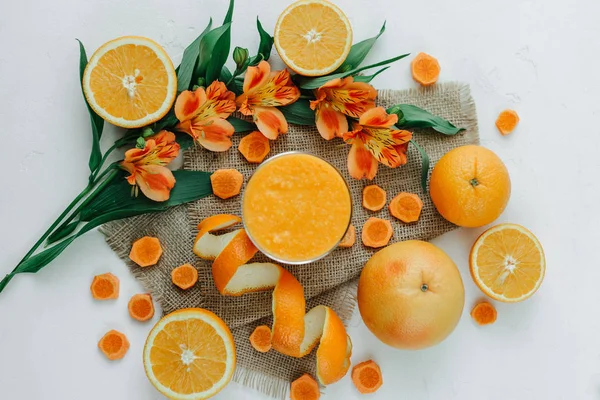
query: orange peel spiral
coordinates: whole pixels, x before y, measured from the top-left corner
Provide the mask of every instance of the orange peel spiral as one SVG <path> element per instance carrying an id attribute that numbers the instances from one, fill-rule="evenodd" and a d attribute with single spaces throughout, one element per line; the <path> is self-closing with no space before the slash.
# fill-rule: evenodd
<path id="1" fill-rule="evenodd" d="M 321 384 L 326 385 L 334 383 L 344 377 L 349 369 L 352 350 L 352 343 L 340 318 L 331 308 L 322 305 L 316 306 L 306 313 L 306 304 L 303 287 L 291 273 L 277 264 L 269 263 L 247 263 L 258 251 L 243 228 L 219 235 L 211 233 L 232 227 L 242 221 L 238 216 L 226 214 L 219 214 L 203 220 L 198 226 L 199 231 L 194 244 L 194 253 L 204 259 L 213 261 L 212 268 L 213 279 L 218 290 L 224 296 L 240 296 L 248 293 L 273 289 L 272 303 L 274 316 L 271 336 L 272 348 L 283 354 L 298 358 L 306 356 L 319 344 L 316 354 L 317 376 Z"/>

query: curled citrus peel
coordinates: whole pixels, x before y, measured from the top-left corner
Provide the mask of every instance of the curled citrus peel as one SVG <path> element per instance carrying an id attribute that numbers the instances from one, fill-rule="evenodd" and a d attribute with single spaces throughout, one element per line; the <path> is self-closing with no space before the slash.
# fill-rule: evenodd
<path id="1" fill-rule="evenodd" d="M 211 233 L 232 227 L 242 221 L 238 216 L 221 214 L 204 219 L 198 226 L 199 231 L 194 244 L 194 253 L 204 259 L 213 260 L 212 271 L 214 282 L 221 295 L 240 296 L 247 293 L 273 289 L 273 305 L 272 348 L 283 354 L 298 358 L 306 356 L 320 343 L 316 353 L 317 361 L 317 377 L 323 385 L 332 384 L 345 376 L 350 366 L 352 343 L 341 320 L 331 308 L 321 305 L 315 307 L 307 313 L 303 287 L 295 277 L 281 266 L 271 263 L 247 263 L 258 251 L 242 228 L 218 236 Z"/>

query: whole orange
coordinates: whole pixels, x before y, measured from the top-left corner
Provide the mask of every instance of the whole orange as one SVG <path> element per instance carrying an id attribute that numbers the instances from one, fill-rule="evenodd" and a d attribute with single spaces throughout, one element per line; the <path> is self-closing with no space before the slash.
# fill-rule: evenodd
<path id="1" fill-rule="evenodd" d="M 464 305 L 464 287 L 460 273 L 451 258 L 443 251 L 431 243 L 413 240 L 393 244 L 374 254 L 364 267 L 360 277 L 358 289 L 358 304 L 361 315 L 366 325 L 375 336 L 383 342 L 395 348 L 416 350 L 432 346 L 442 341 L 453 331 L 461 316 Z"/>
<path id="2" fill-rule="evenodd" d="M 430 196 L 439 213 L 447 220 L 459 226 L 468 227 L 479 227 L 490 223 L 497 219 L 504 210 L 509 200 L 511 189 L 511 184 L 508 172 L 504 164 L 498 156 L 490 150 L 480 146 L 470 145 L 456 148 L 445 154 L 437 163 L 432 172 L 430 182 Z"/>

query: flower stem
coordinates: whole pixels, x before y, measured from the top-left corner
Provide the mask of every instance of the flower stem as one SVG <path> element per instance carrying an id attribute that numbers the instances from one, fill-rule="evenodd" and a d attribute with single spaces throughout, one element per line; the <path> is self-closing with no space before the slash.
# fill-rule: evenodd
<path id="1" fill-rule="evenodd" d="M 118 146 L 119 148 L 119 141 L 117 141 L 107 150 L 101 160 L 97 169 L 91 173 L 91 174 L 89 179 L 91 184 L 95 181 L 98 174 L 102 168 L 108 157 Z"/>

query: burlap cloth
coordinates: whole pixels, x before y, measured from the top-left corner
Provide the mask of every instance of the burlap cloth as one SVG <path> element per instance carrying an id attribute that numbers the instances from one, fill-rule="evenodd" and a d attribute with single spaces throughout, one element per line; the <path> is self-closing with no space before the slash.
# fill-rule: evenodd
<path id="1" fill-rule="evenodd" d="M 222 200 L 212 196 L 159 214 L 146 215 L 109 223 L 101 227 L 108 244 L 126 263 L 132 272 L 160 304 L 165 313 L 188 307 L 203 307 L 211 310 L 224 319 L 232 330 L 237 348 L 238 364 L 233 380 L 277 398 L 286 399 L 289 383 L 303 372 L 315 373 L 315 352 L 301 359 L 295 359 L 272 351 L 266 354 L 257 353 L 250 345 L 248 337 L 257 325 L 271 324 L 271 292 L 248 294 L 241 297 L 226 297 L 219 294 L 213 283 L 210 264 L 197 258 L 191 251 L 197 223 L 208 216 L 220 213 L 241 214 L 240 196 L 227 200 Z M 411 145 L 408 164 L 394 170 L 381 165 L 373 182 L 349 178 L 346 165 L 349 146 L 341 146 L 341 140 L 324 141 L 315 128 L 291 125 L 290 131 L 271 144 L 270 156 L 289 150 L 305 150 L 322 157 L 330 162 L 342 172 L 350 186 L 354 205 L 352 223 L 357 229 L 357 244 L 349 249 L 338 249 L 323 260 L 305 266 L 285 266 L 304 286 L 308 309 L 319 304 L 331 306 L 345 322 L 351 317 L 355 304 L 356 279 L 365 263 L 375 251 L 360 244 L 360 230 L 367 218 L 376 216 L 390 220 L 394 228 L 393 242 L 411 239 L 429 240 L 455 228 L 437 213 L 428 195 L 423 193 L 420 185 L 421 165 L 419 154 Z M 424 89 L 399 91 L 379 90 L 378 103 L 386 107 L 396 104 L 414 104 L 449 120 L 457 126 L 466 128 L 466 132 L 450 137 L 428 130 L 416 131 L 413 139 L 427 151 L 433 165 L 441 156 L 454 147 L 478 142 L 477 120 L 474 102 L 467 84 L 447 83 Z M 378 212 L 370 212 L 361 207 L 362 188 L 374 182 L 386 190 L 390 200 L 395 194 L 404 191 L 420 194 L 424 207 L 419 221 L 412 224 L 405 224 L 393 218 L 386 207 Z M 243 173 L 246 182 L 257 166 L 246 161 L 236 149 L 242 135 L 234 135 L 232 150 L 224 153 L 211 153 L 197 146 L 184 154 L 184 169 L 212 171 L 222 168 L 234 168 Z M 157 266 L 142 269 L 128 259 L 131 243 L 144 235 L 157 236 L 165 249 L 163 255 Z M 171 269 L 184 263 L 195 265 L 199 272 L 199 283 L 191 289 L 183 291 L 172 285 L 170 275 Z M 255 261 L 266 260 L 261 254 Z"/>

